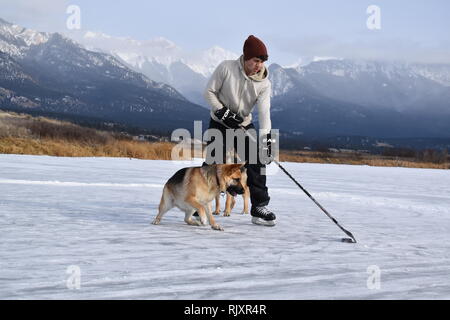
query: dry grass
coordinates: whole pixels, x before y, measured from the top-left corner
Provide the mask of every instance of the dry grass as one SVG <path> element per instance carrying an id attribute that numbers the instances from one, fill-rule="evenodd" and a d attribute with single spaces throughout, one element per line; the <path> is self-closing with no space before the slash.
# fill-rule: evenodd
<path id="1" fill-rule="evenodd" d="M 400 158 L 379 156 L 379 155 L 344 153 L 325 153 L 309 151 L 280 151 L 280 161 L 298 162 L 317 163 L 345 164 L 356 165 L 382 166 L 383 167 L 398 167 L 419 168 L 450 169 L 450 162 L 438 163 L 419 161 L 413 158 Z"/>
<path id="2" fill-rule="evenodd" d="M 83 157 L 125 157 L 142 159 L 165 160 L 170 160 L 175 143 L 166 142 L 148 142 L 134 141 L 128 136 L 86 128 L 68 122 L 58 121 L 40 117 L 34 118 L 28 115 L 21 115 L 9 112 L 0 111 L 0 153 L 11 154 L 45 155 L 56 156 Z M 400 158 L 354 153 L 337 153 L 306 151 L 290 151 L 280 150 L 280 161 L 299 162 L 344 164 L 378 166 L 424 168 L 445 169 L 450 169 L 450 162 L 438 163 L 426 162 L 411 158 Z"/>
<path id="3" fill-rule="evenodd" d="M 171 151 L 174 144 L 165 142 L 157 143 L 134 141 L 129 137 L 82 127 L 68 122 L 59 121 L 40 117 L 36 118 L 12 113 L 0 112 L 0 153 L 13 154 L 45 155 L 56 156 L 83 157 L 127 157 L 143 159 L 162 159 L 169 160 L 171 157 Z"/>
<path id="4" fill-rule="evenodd" d="M 62 140 L 47 139 L 9 138 L 0 138 L 0 153 L 11 154 L 45 155 L 56 156 L 79 157 L 125 157 L 143 159 L 157 159 L 170 160 L 173 144 L 169 143 L 152 143 L 132 141 L 125 141 L 121 140 L 113 141 L 103 144 L 87 144 L 75 142 L 71 142 Z"/>

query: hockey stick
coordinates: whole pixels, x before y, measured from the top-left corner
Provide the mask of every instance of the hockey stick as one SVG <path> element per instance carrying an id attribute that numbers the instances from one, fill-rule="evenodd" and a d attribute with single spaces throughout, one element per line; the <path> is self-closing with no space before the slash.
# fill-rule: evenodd
<path id="1" fill-rule="evenodd" d="M 296 181 L 296 179 L 291 176 L 287 171 L 276 159 L 273 160 L 288 177 L 291 178 L 294 183 L 312 200 L 329 218 L 347 235 L 352 238 L 342 238 L 341 241 L 344 242 L 355 243 L 357 242 L 353 234 L 341 226 L 336 219 L 332 216 L 328 212 L 309 192 Z"/>
<path id="2" fill-rule="evenodd" d="M 348 236 L 352 238 L 342 238 L 341 241 L 344 242 L 351 243 L 355 243 L 357 242 L 353 234 L 341 226 L 337 220 L 321 205 L 320 204 L 309 192 L 299 183 L 297 181 L 277 160 L 273 159 L 273 160 L 284 173 L 302 190 L 319 208 L 347 235 Z M 245 128 L 241 127 L 248 137 L 252 139 L 254 143 L 255 142 L 256 142 L 254 137 L 249 134 Z"/>

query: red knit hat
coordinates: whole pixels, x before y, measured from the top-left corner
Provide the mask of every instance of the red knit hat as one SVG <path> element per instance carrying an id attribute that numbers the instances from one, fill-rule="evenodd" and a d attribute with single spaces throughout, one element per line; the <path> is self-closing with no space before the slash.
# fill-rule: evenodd
<path id="1" fill-rule="evenodd" d="M 248 60 L 254 57 L 257 57 L 265 61 L 268 59 L 268 56 L 266 47 L 262 41 L 256 37 L 252 35 L 250 35 L 246 40 L 244 44 L 243 50 L 244 56 L 244 60 Z"/>

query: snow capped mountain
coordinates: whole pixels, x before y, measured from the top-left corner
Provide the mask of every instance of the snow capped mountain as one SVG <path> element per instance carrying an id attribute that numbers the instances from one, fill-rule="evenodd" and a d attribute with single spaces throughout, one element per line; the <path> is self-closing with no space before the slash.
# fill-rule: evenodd
<path id="1" fill-rule="evenodd" d="M 0 106 L 11 110 L 40 112 L 80 117 L 93 117 L 145 128 L 151 127 L 157 130 L 182 127 L 187 127 L 193 119 L 201 119 L 205 111 L 200 106 L 190 103 L 175 89 L 168 84 L 151 80 L 141 73 L 134 71 L 119 59 L 106 53 L 90 51 L 74 41 L 58 33 L 42 33 L 1 21 L 0 26 Z"/>
<path id="2" fill-rule="evenodd" d="M 222 61 L 227 60 L 235 60 L 240 56 L 230 51 L 228 51 L 218 46 L 215 46 L 203 52 L 202 51 L 199 55 L 192 57 L 185 63 L 196 72 L 201 74 L 207 78 L 213 73 L 215 69 Z"/>
<path id="3" fill-rule="evenodd" d="M 2 107 L 21 108 L 31 108 L 53 112 L 74 113 L 127 121 L 133 125 L 166 129 L 170 126 L 187 127 L 193 119 L 208 118 L 208 113 L 197 105 L 207 106 L 202 94 L 209 76 L 222 60 L 238 59 L 238 55 L 217 46 L 202 52 L 187 52 L 171 41 L 161 37 L 143 41 L 127 38 L 112 37 L 102 33 L 87 32 L 82 34 L 82 45 L 60 34 L 43 33 L 31 30 L 0 20 L 0 102 Z M 432 65 L 395 62 L 336 59 L 329 57 L 313 57 L 309 63 L 304 59 L 286 68 L 274 63 L 268 67 L 273 90 L 272 111 L 274 126 L 290 132 L 301 132 L 326 135 L 388 135 L 402 137 L 421 136 L 426 137 L 448 137 L 450 124 L 450 65 Z"/>
<path id="4" fill-rule="evenodd" d="M 146 62 L 160 64 L 169 69 L 172 64 L 178 62 L 184 63 L 195 72 L 199 73 L 205 77 L 209 77 L 217 65 L 224 60 L 233 59 L 237 59 L 238 55 L 232 52 L 226 50 L 218 46 L 215 46 L 205 51 L 196 53 L 185 51 L 169 40 L 162 37 L 158 37 L 150 40 L 138 40 L 122 37 L 115 37 L 102 33 L 88 31 L 81 37 L 76 38 L 81 43 L 91 50 L 106 52 L 117 56 L 127 63 L 135 68 L 142 69 Z"/>
<path id="5" fill-rule="evenodd" d="M 13 56 L 17 56 L 22 57 L 31 45 L 36 45 L 44 43 L 48 41 L 50 37 L 49 33 L 42 32 L 38 32 L 33 30 L 24 28 L 20 26 L 10 23 L 0 19 L 0 51 L 4 52 Z"/>
<path id="6" fill-rule="evenodd" d="M 450 88 L 447 84 L 449 66 L 410 64 L 395 62 L 321 59 L 296 68 L 284 68 L 273 63 L 269 68 L 273 91 L 272 108 L 272 124 L 288 132 L 301 132 L 306 135 L 325 136 L 347 135 L 397 137 L 450 137 Z"/>
<path id="7" fill-rule="evenodd" d="M 293 68 L 284 68 L 279 65 L 274 63 L 270 65 L 269 70 L 269 74 L 272 85 L 272 96 L 279 96 L 285 94 L 291 90 L 295 85 L 291 75 L 294 72 Z"/>
<path id="8" fill-rule="evenodd" d="M 187 98 L 196 103 L 204 105 L 205 103 L 202 94 L 207 80 L 219 63 L 225 60 L 236 59 L 240 56 L 234 53 L 217 46 L 201 52 L 189 52 L 184 50 L 171 41 L 162 37 L 155 38 L 150 40 L 138 40 L 122 37 L 115 37 L 102 33 L 92 32 L 88 31 L 82 35 L 71 35 L 90 50 L 107 53 L 112 55 L 119 59 L 133 69 L 144 74 L 149 78 L 156 81 L 166 83 L 172 86 L 178 90 Z"/>
<path id="9" fill-rule="evenodd" d="M 319 59 L 307 65 L 297 68 L 297 70 L 301 75 L 328 74 L 356 79 L 364 75 L 370 74 L 374 75 L 380 73 L 384 74 L 387 78 L 391 79 L 400 75 L 415 76 L 404 64 L 387 63 L 376 61 L 354 60 L 349 60 L 341 59 L 343 60 L 327 59 Z"/>
<path id="10" fill-rule="evenodd" d="M 141 41 L 129 38 L 121 37 L 113 37 L 103 33 L 93 32 L 88 31 L 81 38 L 77 39 L 81 43 L 89 50 L 105 52 L 119 57 L 128 64 L 136 68 L 141 68 L 146 61 L 159 63 L 167 67 L 169 67 L 171 63 L 182 59 L 181 49 L 172 42 L 162 37 L 149 40 Z"/>
<path id="11" fill-rule="evenodd" d="M 413 71 L 413 72 L 426 78 L 437 82 L 445 86 L 450 87 L 450 65 L 444 64 L 421 64 L 415 63 L 417 64 L 410 64 L 409 66 Z"/>
<path id="12" fill-rule="evenodd" d="M 31 78 L 23 69 L 11 56 L 6 53 L 0 52 L 0 80 L 5 80 L 7 81 L 20 79 L 20 81 L 28 80 L 32 80 Z"/>
<path id="13" fill-rule="evenodd" d="M 314 56 L 312 62 L 324 61 L 331 60 L 343 60 L 341 59 L 336 57 L 320 56 Z"/>
<path id="14" fill-rule="evenodd" d="M 443 111 L 450 112 L 450 65 L 430 65 L 395 62 L 339 59 L 316 59 L 318 60 L 296 68 L 283 69 L 277 68 L 269 75 L 274 87 L 273 96 L 279 96 L 285 94 L 297 95 L 306 88 L 318 95 L 344 102 L 352 103 L 371 108 L 378 108 L 382 107 L 399 111 L 413 110 L 420 111 Z"/>
<path id="15" fill-rule="evenodd" d="M 310 75 L 316 73 L 326 73 L 338 76 L 349 77 L 355 79 L 365 73 L 375 73 L 379 72 L 384 73 L 387 77 L 392 79 L 400 75 L 406 75 L 411 78 L 420 76 L 437 82 L 445 86 L 450 86 L 450 65 L 444 64 L 433 64 L 386 61 L 352 60 L 340 58 L 315 56 L 311 58 L 299 58 L 297 62 L 283 67 L 285 69 L 294 69 L 299 73 L 303 75 Z"/>
<path id="16" fill-rule="evenodd" d="M 282 67 L 287 69 L 291 68 L 294 69 L 299 70 L 304 66 L 305 66 L 313 62 L 323 61 L 332 60 L 343 60 L 342 58 L 323 56 L 314 56 L 312 57 L 302 57 L 298 58 L 295 62 L 289 65 L 284 66 Z"/>

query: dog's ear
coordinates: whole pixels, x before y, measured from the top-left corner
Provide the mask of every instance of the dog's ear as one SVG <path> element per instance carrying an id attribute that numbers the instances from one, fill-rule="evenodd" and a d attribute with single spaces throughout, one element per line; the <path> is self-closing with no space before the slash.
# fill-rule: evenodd
<path id="1" fill-rule="evenodd" d="M 246 169 L 245 164 L 246 166 L 246 162 L 242 163 L 236 164 L 233 165 L 233 170 L 240 170 L 242 172 Z"/>
<path id="2" fill-rule="evenodd" d="M 244 172 L 246 170 L 247 162 L 246 160 L 245 162 L 241 164 L 240 169 L 241 172 Z"/>

